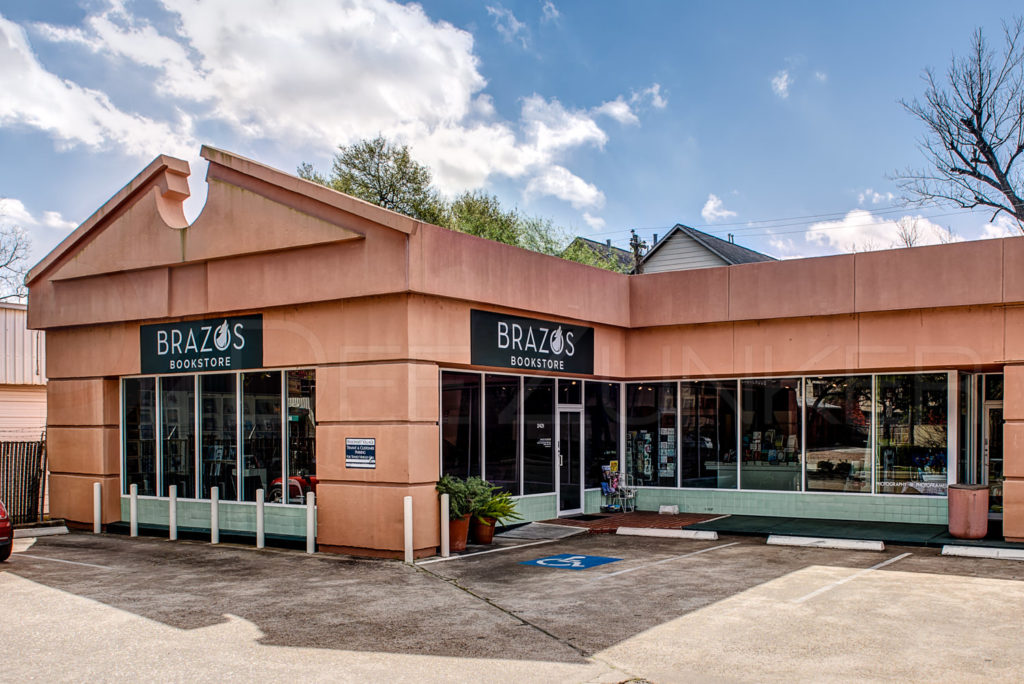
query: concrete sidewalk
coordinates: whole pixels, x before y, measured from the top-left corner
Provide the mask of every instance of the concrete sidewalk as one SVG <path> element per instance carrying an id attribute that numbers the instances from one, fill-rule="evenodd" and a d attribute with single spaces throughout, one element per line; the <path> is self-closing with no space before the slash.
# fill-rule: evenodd
<path id="1" fill-rule="evenodd" d="M 887 544 L 936 548 L 949 545 L 1020 549 L 1024 551 L 1024 544 L 1005 542 L 1001 535 L 1001 526 L 990 526 L 988 536 L 981 540 L 962 540 L 951 536 L 946 525 L 822 519 L 791 518 L 770 516 L 730 515 L 714 520 L 692 524 L 686 529 L 716 531 L 720 534 L 751 535 L 756 536 L 781 535 L 843 539 L 863 539 L 883 541 Z"/>

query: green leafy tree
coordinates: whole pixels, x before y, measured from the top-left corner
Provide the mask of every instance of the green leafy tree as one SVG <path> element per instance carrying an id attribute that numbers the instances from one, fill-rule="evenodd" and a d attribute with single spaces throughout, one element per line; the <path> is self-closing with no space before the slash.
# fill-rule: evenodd
<path id="1" fill-rule="evenodd" d="M 616 272 L 624 273 L 630 271 L 629 267 L 622 263 L 612 255 L 610 250 L 599 251 L 579 239 L 570 243 L 560 255 L 564 259 Z"/>
<path id="2" fill-rule="evenodd" d="M 444 223 L 446 216 L 446 207 L 438 192 L 433 188 L 431 172 L 428 167 L 412 159 L 408 146 L 393 144 L 380 135 L 373 139 L 364 140 L 348 145 L 342 145 L 334 158 L 330 177 L 325 177 L 314 170 L 310 164 L 304 163 L 297 168 L 299 176 L 396 212 L 424 221 L 437 224 Z"/>
<path id="3" fill-rule="evenodd" d="M 515 209 L 507 211 L 502 208 L 497 197 L 480 191 L 462 193 L 451 203 L 448 214 L 448 228 L 511 245 L 522 246 L 521 242 L 520 217 Z"/>
<path id="4" fill-rule="evenodd" d="M 333 161 L 330 175 L 324 175 L 305 161 L 296 168 L 298 176 L 377 205 L 429 223 L 503 243 L 613 271 L 625 271 L 614 257 L 573 241 L 568 233 L 548 219 L 523 215 L 516 208 L 505 210 L 497 197 L 480 190 L 464 192 L 448 203 L 433 186 L 429 168 L 413 159 L 408 146 L 395 144 L 380 135 L 348 145 L 341 145 Z"/>

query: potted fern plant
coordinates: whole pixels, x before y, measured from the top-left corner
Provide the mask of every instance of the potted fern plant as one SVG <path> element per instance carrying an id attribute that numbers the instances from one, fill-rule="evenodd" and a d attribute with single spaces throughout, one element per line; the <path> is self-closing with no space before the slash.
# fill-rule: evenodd
<path id="1" fill-rule="evenodd" d="M 492 543 L 496 525 L 505 521 L 522 519 L 516 510 L 516 502 L 509 493 L 480 478 L 471 478 L 467 481 L 472 519 L 470 525 L 471 538 L 477 543 L 488 544 Z"/>
<path id="2" fill-rule="evenodd" d="M 471 511 L 469 493 L 469 489 L 466 481 L 449 475 L 444 475 L 436 484 L 436 490 L 441 494 L 449 494 L 449 550 L 455 552 L 464 551 L 467 545 Z"/>

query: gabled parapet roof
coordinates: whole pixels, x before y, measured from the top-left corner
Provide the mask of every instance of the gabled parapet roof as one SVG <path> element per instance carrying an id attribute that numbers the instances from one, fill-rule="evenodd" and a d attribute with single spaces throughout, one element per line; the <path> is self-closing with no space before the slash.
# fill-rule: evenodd
<path id="1" fill-rule="evenodd" d="M 63 257 L 84 245 L 91 233 L 107 218 L 132 203 L 148 188 L 154 183 L 160 184 L 161 197 L 169 201 L 167 210 L 176 205 L 180 215 L 164 216 L 165 221 L 182 224 L 175 227 L 185 227 L 187 223 L 181 210 L 181 203 L 190 196 L 187 180 L 191 170 L 187 161 L 160 154 L 146 168 L 116 193 L 84 222 L 80 225 L 26 274 L 25 283 L 29 285 L 38 278 L 50 267 Z"/>
<path id="2" fill-rule="evenodd" d="M 117 192 L 28 272 L 24 281 L 30 285 L 57 264 L 79 251 L 112 219 L 135 204 L 155 185 L 160 189 L 157 201 L 159 216 L 168 228 L 183 229 L 191 227 L 184 215 L 183 203 L 190 195 L 188 180 L 191 171 L 187 161 L 161 154 L 132 180 Z M 242 156 L 209 146 L 202 146 L 200 155 L 211 163 L 207 173 L 207 181 L 220 180 L 234 184 L 265 184 L 278 192 L 291 193 L 345 212 L 407 235 L 416 233 L 422 222 L 273 168 Z M 201 213 L 193 225 L 202 219 Z"/>

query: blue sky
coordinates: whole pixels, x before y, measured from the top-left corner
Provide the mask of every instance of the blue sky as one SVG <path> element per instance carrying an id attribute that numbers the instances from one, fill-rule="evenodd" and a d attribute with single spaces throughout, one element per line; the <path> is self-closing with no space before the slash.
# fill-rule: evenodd
<path id="1" fill-rule="evenodd" d="M 34 3 L 0 0 L 0 188 L 2 224 L 20 226 L 31 235 L 33 264 L 160 152 L 188 159 L 193 167 L 190 217 L 202 210 L 204 165 L 197 155 L 201 144 L 212 144 L 291 172 L 305 160 L 327 171 L 336 145 L 381 133 L 409 144 L 446 193 L 481 187 L 527 213 L 549 217 L 569 231 L 625 247 L 632 227 L 648 240 L 680 221 L 780 257 L 805 256 L 891 246 L 898 217 L 917 216 L 926 242 L 989 237 L 1012 232 L 1009 222 L 948 207 L 900 208 L 893 172 L 923 163 L 915 144 L 923 129 L 897 102 L 923 94 L 921 75 L 926 66 L 944 71 L 954 53 L 965 53 L 972 29 L 980 25 L 998 45 L 1002 24 L 1020 5 L 1008 2 L 571 2 L 564 0 L 396 3 L 379 0 L 247 0 L 98 0 Z"/>

